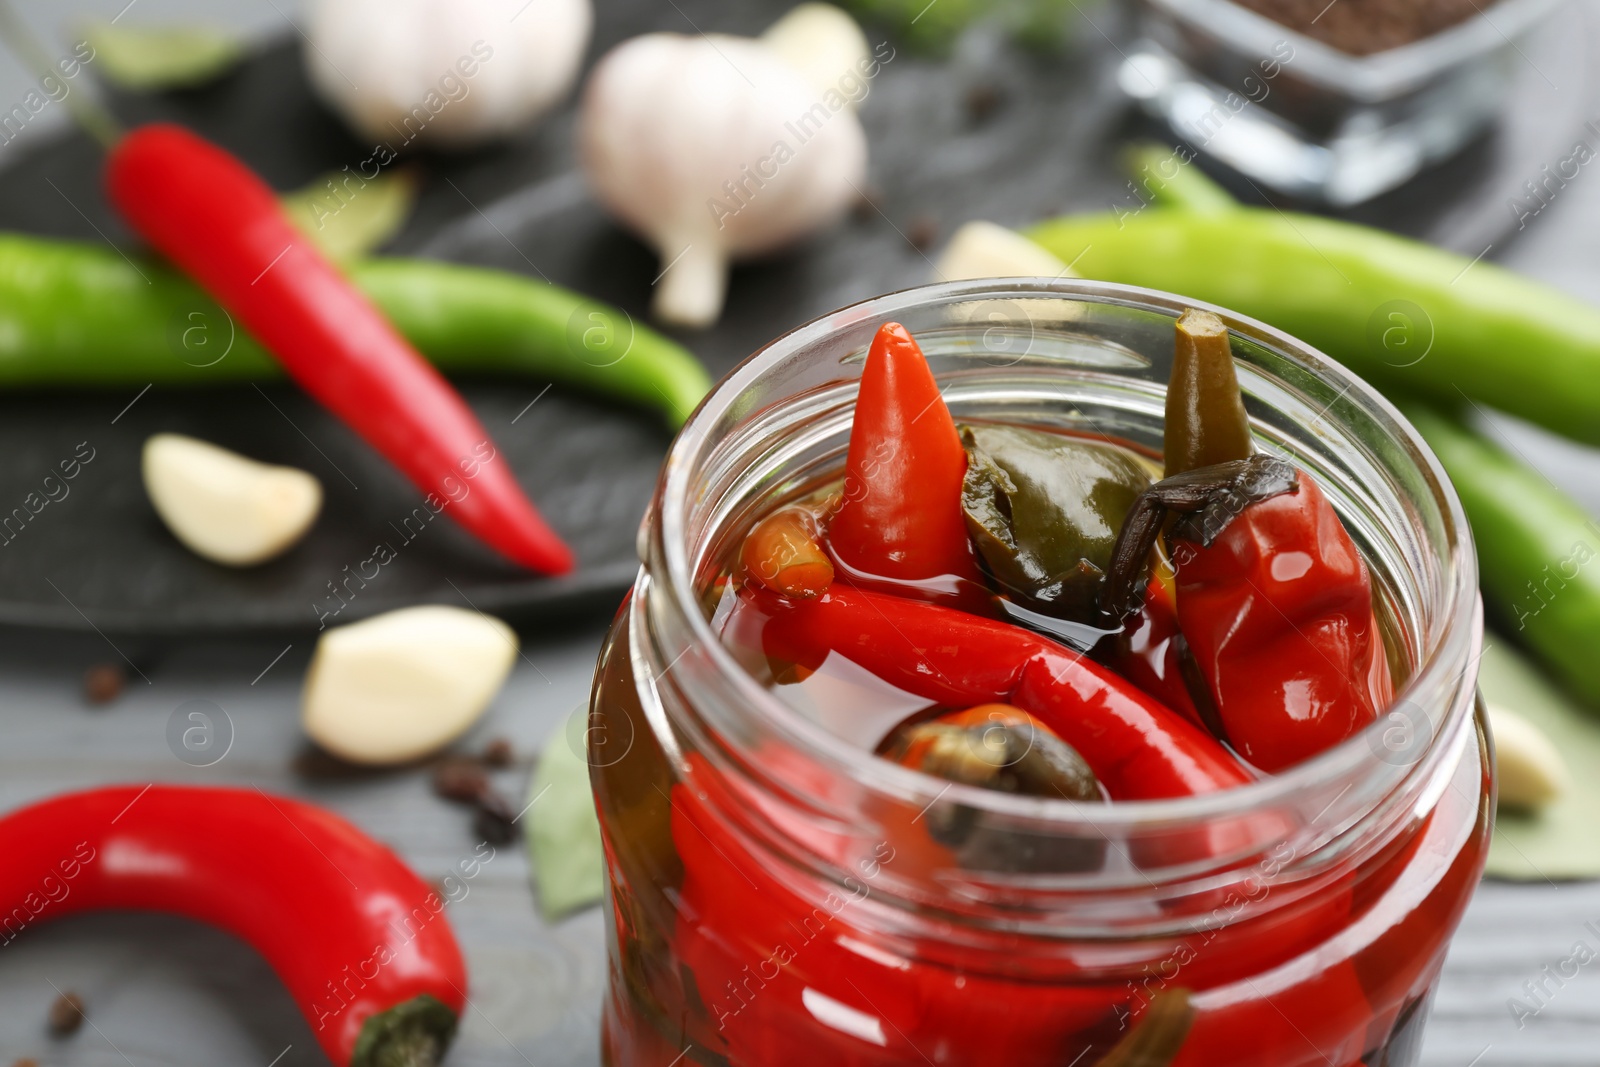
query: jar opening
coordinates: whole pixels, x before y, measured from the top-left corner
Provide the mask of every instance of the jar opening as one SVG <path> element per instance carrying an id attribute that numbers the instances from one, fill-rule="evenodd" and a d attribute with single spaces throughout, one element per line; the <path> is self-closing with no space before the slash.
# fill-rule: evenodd
<path id="1" fill-rule="evenodd" d="M 1149 838 L 1265 811 L 1288 813 L 1317 849 L 1421 790 L 1432 769 L 1458 753 L 1468 734 L 1479 640 L 1476 559 L 1458 499 L 1425 443 L 1390 404 L 1342 366 L 1279 331 L 1212 306 L 1145 289 L 1076 280 L 1017 280 L 948 283 L 892 294 L 827 315 L 776 340 L 737 368 L 701 406 L 672 447 L 649 526 L 646 617 L 663 658 L 653 677 L 670 680 L 739 769 L 798 799 L 806 792 L 802 775 L 762 766 L 759 741 L 776 741 L 817 771 L 906 805 L 956 803 L 1012 827 Z M 1136 440 L 1159 436 L 1173 320 L 1191 306 L 1215 312 L 1228 326 L 1257 441 L 1315 475 L 1365 554 L 1403 644 L 1406 678 L 1388 712 L 1363 733 L 1300 765 L 1238 789 L 1191 798 L 1093 805 L 1018 796 L 944 782 L 882 760 L 803 716 L 742 668 L 712 630 L 701 596 L 717 542 L 760 506 L 841 460 L 862 356 L 881 322 L 901 321 L 919 338 L 956 417 L 1004 414 L 1009 421 L 1092 425 Z"/>

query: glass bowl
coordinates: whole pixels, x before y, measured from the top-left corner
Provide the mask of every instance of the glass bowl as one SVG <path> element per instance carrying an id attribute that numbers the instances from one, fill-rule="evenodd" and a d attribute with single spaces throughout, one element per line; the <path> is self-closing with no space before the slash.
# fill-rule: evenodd
<path id="1" fill-rule="evenodd" d="M 1498 117 L 1508 97 L 1515 64 L 1527 62 L 1520 43 L 1558 6 L 1560 0 L 1500 0 L 1466 21 L 1407 45 L 1363 56 L 1346 53 L 1227 0 L 1132 0 L 1139 35 L 1118 73 L 1120 87 L 1191 146 L 1276 191 L 1334 206 L 1356 205 L 1400 184 L 1429 164 L 1454 153 Z"/>

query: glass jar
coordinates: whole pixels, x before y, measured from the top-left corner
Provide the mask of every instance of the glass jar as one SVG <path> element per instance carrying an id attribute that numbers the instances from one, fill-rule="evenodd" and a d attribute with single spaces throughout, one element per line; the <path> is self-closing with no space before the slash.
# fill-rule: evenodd
<path id="1" fill-rule="evenodd" d="M 955 282 L 887 296 L 828 315 L 773 342 L 726 378 L 674 442 L 640 540 L 643 568 L 600 656 L 587 744 L 608 862 L 612 916 L 602 1054 L 610 1067 L 978 1064 L 1030 1067 L 1169 1062 L 1132 1055 L 1161 1017 L 1183 1067 L 1412 1065 L 1445 949 L 1480 875 L 1492 814 L 1491 754 L 1474 694 L 1481 629 L 1474 550 L 1456 494 L 1420 438 L 1385 400 L 1339 365 L 1280 332 L 1212 307 L 1227 322 L 1258 442 L 1314 475 L 1365 552 L 1390 632 L 1399 696 L 1371 730 L 1285 773 L 1233 791 L 1171 801 L 1082 805 L 958 786 L 881 760 L 764 687 L 713 634 L 708 593 L 729 547 L 762 511 L 841 469 L 864 352 L 882 321 L 902 321 L 921 341 L 955 415 L 1095 431 L 1158 449 L 1176 317 L 1193 301 L 1094 281 Z"/>
<path id="2" fill-rule="evenodd" d="M 1119 85 L 1188 143 L 1274 190 L 1338 206 L 1358 204 L 1401 184 L 1432 162 L 1451 156 L 1504 111 L 1517 65 L 1529 62 L 1521 50 L 1527 36 L 1557 7 L 1557 0 L 1501 0 L 1483 3 L 1478 15 L 1415 43 L 1364 56 L 1347 54 L 1228 0 L 1130 0 L 1137 13 L 1139 35 L 1119 73 Z"/>

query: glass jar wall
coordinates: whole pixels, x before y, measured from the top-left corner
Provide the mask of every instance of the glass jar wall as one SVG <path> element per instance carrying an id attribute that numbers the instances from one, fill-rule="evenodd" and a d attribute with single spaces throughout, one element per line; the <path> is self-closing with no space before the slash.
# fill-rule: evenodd
<path id="1" fill-rule="evenodd" d="M 1337 365 L 1280 333 L 1224 312 L 1258 442 L 1315 476 L 1366 556 L 1389 630 L 1400 695 L 1369 731 L 1287 772 L 1229 792 L 1171 801 L 1087 805 L 984 791 L 935 779 L 879 759 L 745 669 L 713 631 L 711 588 L 730 546 L 763 511 L 839 473 L 863 354 L 882 321 L 902 321 L 922 343 L 954 414 L 1108 435 L 1158 449 L 1174 318 L 1189 304 L 1163 294 L 1077 281 L 948 284 L 886 297 L 830 315 L 774 342 L 723 382 L 675 442 L 640 543 L 645 565 L 602 653 L 590 714 L 589 757 L 606 845 L 612 914 L 603 1054 L 613 1067 L 813 1064 L 821 1056 L 843 1064 L 1177 1064 L 1185 1067 L 1412 1064 L 1443 953 L 1480 873 L 1493 802 L 1487 746 L 1473 700 L 1480 629 L 1474 557 L 1458 501 L 1421 441 L 1383 400 Z"/>

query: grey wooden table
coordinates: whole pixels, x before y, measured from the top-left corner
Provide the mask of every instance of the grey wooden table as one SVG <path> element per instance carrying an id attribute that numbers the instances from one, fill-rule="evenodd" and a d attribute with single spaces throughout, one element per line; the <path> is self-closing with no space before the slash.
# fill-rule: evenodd
<path id="1" fill-rule="evenodd" d="M 99 637 L 0 633 L 0 810 L 61 790 L 110 781 L 230 782 L 301 794 L 339 811 L 395 847 L 425 876 L 443 875 L 476 844 L 467 815 L 432 798 L 423 775 L 405 774 L 325 781 L 292 770 L 305 749 L 294 707 L 311 640 L 205 640 L 164 648 L 118 703 L 104 710 L 87 707 L 79 693 L 83 669 L 117 654 Z M 287 993 L 252 950 L 214 931 L 167 917 L 102 916 L 68 920 L 0 948 L 0 1065 L 25 1056 L 48 1066 L 325 1064 Z M 1483 885 L 1453 947 L 1424 1050 L 1429 1067 L 1600 1065 L 1600 968 L 1590 966 L 1562 985 L 1539 1015 L 1519 1028 L 1506 1003 L 1547 964 L 1566 957 L 1600 913 L 1600 884 Z M 550 928 L 536 916 L 520 849 L 502 848 L 450 914 L 473 970 L 473 1002 L 449 1062 L 464 1067 L 528 1064 L 568 1067 L 596 1064 L 597 1009 L 604 975 L 601 917 L 594 909 Z M 585 695 L 604 621 L 591 620 L 554 634 L 530 634 L 513 679 L 468 743 L 505 735 L 526 758 Z M 1489 257 L 1600 303 L 1600 181 L 1585 171 L 1516 240 L 1499 242 Z M 145 21 L 202 17 L 258 34 L 283 35 L 296 8 L 287 0 L 29 0 L 18 5 L 41 30 L 52 31 L 75 12 Z M 177 706 L 198 696 L 224 707 L 236 734 L 230 755 L 209 770 L 194 770 L 175 758 L 164 741 L 167 719 Z M 1600 514 L 1600 455 L 1523 427 L 1501 422 L 1502 432 Z M 85 996 L 93 1026 L 62 1042 L 47 1037 L 43 1019 L 58 986 Z M 0 59 L 0 98 L 21 97 L 28 78 L 8 60 Z M 1588 92 L 1580 70 L 1551 71 L 1552 93 Z M 500 773 L 507 792 L 522 790 L 528 769 L 523 765 Z M 51 115 L 27 136 L 46 136 Z"/>

